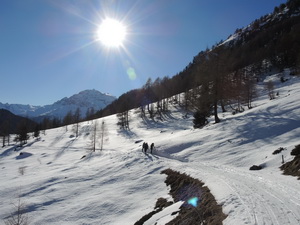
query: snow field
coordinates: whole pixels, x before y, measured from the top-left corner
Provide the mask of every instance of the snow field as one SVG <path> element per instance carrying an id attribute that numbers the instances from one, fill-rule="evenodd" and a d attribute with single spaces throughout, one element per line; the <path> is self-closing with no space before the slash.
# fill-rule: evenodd
<path id="1" fill-rule="evenodd" d="M 47 130 L 45 136 L 41 135 L 41 141 L 29 140 L 28 145 L 15 152 L 13 146 L 2 148 L 0 152 L 0 219 L 6 218 L 13 209 L 12 203 L 16 202 L 19 196 L 26 206 L 31 224 L 133 224 L 143 216 L 153 210 L 156 200 L 160 197 L 168 198 L 168 187 L 164 184 L 165 176 L 159 173 L 168 167 L 204 181 L 227 215 L 224 224 L 232 225 L 253 224 L 300 224 L 300 182 L 295 177 L 284 176 L 279 168 L 283 154 L 285 161 L 291 160 L 290 151 L 300 142 L 300 77 L 290 77 L 289 81 L 282 83 L 277 82 L 279 76 L 275 75 L 265 78 L 274 80 L 276 89 L 279 93 L 275 100 L 270 101 L 266 93 L 260 88 L 261 95 L 253 104 L 254 108 L 238 114 L 220 113 L 221 123 L 215 124 L 211 121 L 205 128 L 196 130 L 192 128 L 192 114 L 188 114 L 176 105 L 172 105 L 168 114 L 164 115 L 164 120 L 141 120 L 137 109 L 130 112 L 130 131 L 120 131 L 116 124 L 117 120 L 115 115 L 100 119 L 100 123 L 103 119 L 108 130 L 103 152 L 98 151 L 92 154 L 87 151 L 92 121 L 80 123 L 80 134 L 78 138 L 73 137 L 71 126 L 54 129 Z M 154 216 L 144 224 L 164 224 L 172 219 L 170 214 L 178 209 L 179 205 L 175 205 Z M 144 141 L 155 144 L 156 148 L 153 155 L 142 153 L 141 146 Z M 264 165 L 261 171 L 250 171 L 248 167 L 255 165 Z M 272 155 L 273 151 L 281 147 L 287 148 L 281 154 Z M 24 168 L 24 176 L 20 172 L 20 168 Z M 28 153 L 20 157 L 19 152 Z"/>

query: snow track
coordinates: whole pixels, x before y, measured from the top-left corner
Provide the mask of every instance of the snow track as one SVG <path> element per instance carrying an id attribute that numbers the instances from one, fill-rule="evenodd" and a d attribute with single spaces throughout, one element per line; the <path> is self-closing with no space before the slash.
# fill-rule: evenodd
<path id="1" fill-rule="evenodd" d="M 290 184 L 287 182 L 284 186 L 282 182 L 278 183 L 278 180 L 283 178 L 281 177 L 273 176 L 255 171 L 247 171 L 240 169 L 228 167 L 229 166 L 210 165 L 206 163 L 201 163 L 196 170 L 191 169 L 187 169 L 187 171 L 205 181 L 206 185 L 211 188 L 212 192 L 223 206 L 224 212 L 229 216 L 223 223 L 228 225 L 235 224 L 248 224 L 259 225 L 264 224 L 269 225 L 296 224 L 300 224 L 300 205 L 299 192 L 296 187 L 300 188 L 299 182 Z"/>

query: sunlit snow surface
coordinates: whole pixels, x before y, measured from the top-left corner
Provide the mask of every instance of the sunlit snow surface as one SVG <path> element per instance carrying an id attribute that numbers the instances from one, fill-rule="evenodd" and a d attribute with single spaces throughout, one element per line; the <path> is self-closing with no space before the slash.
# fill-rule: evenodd
<path id="1" fill-rule="evenodd" d="M 153 210 L 157 199 L 161 197 L 173 200 L 168 194 L 169 189 L 164 182 L 166 176 L 160 173 L 164 169 L 171 168 L 203 181 L 222 206 L 224 213 L 229 216 L 224 220 L 224 225 L 262 224 L 285 224 L 300 225 L 300 181 L 291 176 L 283 176 L 278 168 L 281 164 L 282 154 L 287 162 L 293 158 L 290 154 L 295 145 L 300 144 L 300 78 L 290 77 L 289 81 L 281 84 L 279 76 L 275 75 L 266 78 L 273 80 L 279 96 L 274 100 L 270 101 L 262 83 L 258 84 L 260 96 L 253 104 L 254 108 L 233 116 L 230 112 L 219 114 L 222 123 L 215 124 L 211 118 L 210 123 L 202 129 L 192 129 L 193 116 L 175 104 L 170 105 L 170 112 L 164 114 L 162 120 L 155 116 L 155 121 L 141 119 L 138 110 L 130 111 L 130 130 L 121 132 L 118 128 L 116 115 L 104 118 L 107 130 L 103 151 L 92 154 L 87 152 L 93 122 L 80 123 L 80 137 L 74 138 L 71 126 L 48 130 L 38 142 L 30 139 L 26 147 L 14 152 L 14 146 L 0 148 L 0 219 L 6 218 L 11 212 L 18 198 L 25 204 L 31 224 L 105 224 L 115 225 L 132 224 Z M 167 208 L 145 223 L 149 224 L 153 221 L 163 225 L 175 217 L 170 215 L 180 208 L 182 201 Z M 141 143 L 155 143 L 156 149 L 153 155 L 142 153 Z M 249 167 L 255 164 L 265 166 L 261 171 L 250 171 Z M 288 149 L 277 155 L 272 155 L 273 151 L 281 147 Z M 18 156 L 20 152 L 25 152 L 25 157 Z M 190 204 L 196 205 L 197 201 L 193 200 Z"/>

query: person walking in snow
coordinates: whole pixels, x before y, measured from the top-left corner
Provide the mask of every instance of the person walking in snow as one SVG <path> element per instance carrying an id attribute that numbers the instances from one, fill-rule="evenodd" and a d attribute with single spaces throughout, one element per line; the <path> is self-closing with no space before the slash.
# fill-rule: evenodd
<path id="1" fill-rule="evenodd" d="M 147 152 L 148 148 L 149 148 L 148 143 L 145 143 L 145 149 L 144 147 L 145 150 L 145 154 Z"/>
<path id="2" fill-rule="evenodd" d="M 145 143 L 146 145 L 145 141 L 142 146 L 142 152 L 144 152 L 145 148 Z"/>
<path id="3" fill-rule="evenodd" d="M 154 148 L 154 144 L 153 142 L 150 146 L 151 153 L 151 155 Z"/>

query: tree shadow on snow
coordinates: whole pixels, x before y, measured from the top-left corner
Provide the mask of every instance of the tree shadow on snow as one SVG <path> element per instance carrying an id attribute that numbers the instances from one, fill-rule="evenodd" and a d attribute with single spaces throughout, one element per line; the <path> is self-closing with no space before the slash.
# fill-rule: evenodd
<path id="1" fill-rule="evenodd" d="M 13 147 L 7 149 L 3 152 L 0 154 L 0 158 L 2 158 L 2 157 L 10 155 L 12 152 L 16 151 L 17 146 L 13 146 Z"/>
<path id="2" fill-rule="evenodd" d="M 49 145 L 49 147 L 52 147 L 56 145 L 59 141 L 63 140 L 65 135 L 67 132 L 66 130 L 64 133 L 60 135 L 53 139 L 53 140 Z"/>
<path id="3" fill-rule="evenodd" d="M 66 149 L 67 149 L 73 144 L 76 139 L 75 138 L 67 142 L 65 146 L 63 147 L 62 148 L 60 151 L 59 150 L 55 156 L 55 160 L 62 156 L 64 153 Z"/>
<path id="4" fill-rule="evenodd" d="M 136 133 L 134 133 L 130 128 L 128 129 L 119 129 L 117 130 L 118 134 L 119 134 L 127 138 L 132 139 L 130 138 L 135 138 L 137 137 Z"/>
<path id="5" fill-rule="evenodd" d="M 0 158 L 4 158 L 2 157 L 7 156 L 9 155 L 13 152 L 18 152 L 22 150 L 26 147 L 30 147 L 31 146 L 35 143 L 41 140 L 37 139 L 35 139 L 35 140 L 26 144 L 22 146 L 17 145 L 13 145 L 13 146 L 7 149 L 3 152 L 0 154 Z"/>
<path id="6" fill-rule="evenodd" d="M 260 139 L 263 139 L 267 141 L 269 138 L 270 142 L 272 139 L 291 131 L 299 128 L 300 126 L 300 121 L 292 119 L 284 118 L 270 118 L 262 116 L 256 115 L 251 118 L 251 122 L 244 125 L 236 128 L 237 130 L 236 134 L 240 134 L 235 138 L 243 140 L 239 143 L 242 144 L 247 144 Z M 298 134 L 298 132 L 294 132 L 295 137 L 290 137 L 293 138 L 297 138 Z"/>
<path id="7" fill-rule="evenodd" d="M 63 201 L 65 199 L 54 199 L 52 200 L 51 200 L 39 203 L 33 203 L 26 206 L 25 211 L 25 212 L 29 213 L 30 212 L 35 212 L 40 209 L 44 209 L 44 208 L 53 204 L 55 204 Z"/>
<path id="8" fill-rule="evenodd" d="M 182 119 L 179 119 L 174 117 L 172 112 L 165 112 L 163 113 L 155 115 L 152 119 L 146 116 L 144 116 L 142 117 L 143 123 L 149 129 L 167 129 L 171 131 L 179 130 L 183 130 L 187 129 L 186 123 L 184 121 L 182 124 Z M 170 123 L 167 122 L 175 122 L 176 124 L 175 126 L 173 125 L 170 126 Z M 185 114 L 187 115 L 183 115 L 183 118 L 188 118 L 187 113 Z"/>
<path id="9" fill-rule="evenodd" d="M 33 155 L 33 154 L 26 152 L 19 152 L 21 153 L 17 156 L 16 157 L 17 160 L 23 159 L 29 157 Z"/>

